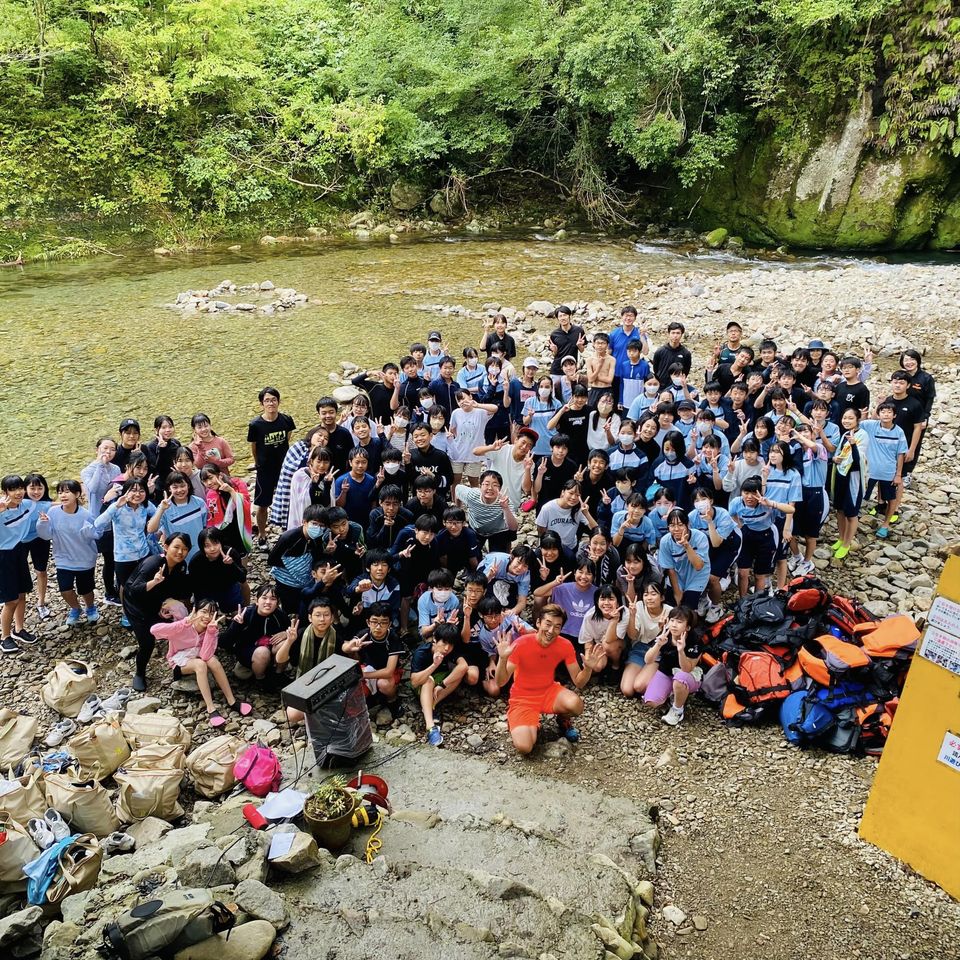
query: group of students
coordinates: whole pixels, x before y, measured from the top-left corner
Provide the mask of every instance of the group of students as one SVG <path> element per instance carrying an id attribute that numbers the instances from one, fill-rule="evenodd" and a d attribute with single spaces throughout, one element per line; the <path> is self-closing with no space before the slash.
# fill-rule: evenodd
<path id="1" fill-rule="evenodd" d="M 156 416 L 153 436 L 143 444 L 139 422 L 124 418 L 118 438 L 100 437 L 93 461 L 51 493 L 42 475 L 6 476 L 0 482 L 0 651 L 11 655 L 37 638 L 25 628 L 26 597 L 36 572 L 39 615 L 48 618 L 46 568 L 51 549 L 69 626 L 98 620 L 94 572 L 101 557 L 102 603 L 118 606 L 138 642 L 133 688 L 143 691 L 157 635 L 168 640 L 170 667 L 196 675 L 214 726 L 224 722 L 210 697 L 209 676 L 216 680 L 229 706 L 246 714 L 250 706 L 236 699 L 214 652 L 225 645 L 258 684 L 282 684 L 335 651 L 360 659 L 371 699 L 397 711 L 406 661 L 432 744 L 443 742 L 436 707 L 463 684 L 495 697 L 510 687 L 509 726 L 517 750 L 532 750 L 542 714 L 555 714 L 571 740 L 583 701 L 554 678 L 561 662 L 578 688 L 597 672 L 650 704 L 670 704 L 664 721 L 681 723 L 686 698 L 699 687 L 700 621 L 721 616 L 721 596 L 735 577 L 740 594 L 784 584 L 789 572 L 808 572 L 831 503 L 838 516 L 834 558 L 847 557 L 864 507 L 880 516 L 877 537 L 888 537 L 916 462 L 936 389 L 917 352 L 905 350 L 880 402 L 871 408 L 872 357 L 839 356 L 817 340 L 784 354 L 770 339 L 748 347 L 735 321 L 697 378 L 680 322 L 669 323 L 666 342 L 655 350 L 633 307 L 624 307 L 618 327 L 589 337 L 564 306 L 549 337 L 550 361 L 528 356 L 517 366 L 517 346 L 500 314 L 486 323 L 480 348 L 466 347 L 455 359 L 436 330 L 402 358 L 354 377 L 357 395 L 348 405 L 324 396 L 316 404 L 317 422 L 300 437 L 274 386 L 259 391 L 260 413 L 246 433 L 256 471 L 254 490 L 235 474 L 235 450 L 202 412 L 191 417 L 191 441 L 180 443 L 172 417 Z M 252 596 L 247 581 L 248 556 L 260 547 L 273 578 Z M 283 532 L 270 544 L 270 523 Z"/>

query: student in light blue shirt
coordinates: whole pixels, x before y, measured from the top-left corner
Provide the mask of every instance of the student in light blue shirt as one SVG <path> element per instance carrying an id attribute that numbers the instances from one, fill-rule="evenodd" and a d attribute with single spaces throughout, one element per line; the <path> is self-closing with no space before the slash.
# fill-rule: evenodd
<path id="1" fill-rule="evenodd" d="M 883 513 L 883 519 L 875 534 L 882 539 L 888 538 L 890 525 L 899 519 L 897 513 L 903 492 L 902 476 L 905 459 L 909 446 L 904 431 L 895 422 L 897 408 L 893 402 L 885 401 L 877 407 L 878 420 L 866 419 L 861 422 L 861 428 L 869 438 L 867 458 L 869 463 L 869 478 L 864 499 L 869 498 L 874 488 L 878 488 L 878 505 L 870 512 Z"/>
<path id="2" fill-rule="evenodd" d="M 475 396 L 483 385 L 486 378 L 486 367 L 479 363 L 477 350 L 471 346 L 463 349 L 464 363 L 456 376 L 456 382 L 463 389 L 468 391 Z"/>
<path id="3" fill-rule="evenodd" d="M 797 561 L 794 573 L 801 576 L 812 574 L 815 569 L 813 558 L 821 530 L 829 511 L 829 502 L 826 492 L 827 475 L 829 460 L 825 445 L 815 439 L 813 428 L 809 423 L 802 423 L 794 434 L 802 448 L 801 458 L 799 463 L 802 482 L 802 499 L 794 518 L 794 535 L 804 539 L 804 554 L 802 559 L 795 539 L 793 553 Z"/>
<path id="4" fill-rule="evenodd" d="M 728 501 L 728 495 L 723 488 L 723 481 L 728 472 L 729 456 L 722 451 L 721 435 L 714 435 L 705 438 L 701 450 L 694 458 L 695 471 L 688 478 L 688 482 L 710 487 L 713 492 L 713 497 L 720 505 L 725 507 Z"/>
<path id="5" fill-rule="evenodd" d="M 636 492 L 628 495 L 625 502 L 625 508 L 614 513 L 610 528 L 613 545 L 621 552 L 631 543 L 640 543 L 650 550 L 657 542 L 656 531 L 652 522 L 646 515 L 648 502 L 642 493 Z"/>
<path id="6" fill-rule="evenodd" d="M 756 592 L 761 593 L 766 589 L 768 578 L 774 569 L 774 557 L 779 539 L 779 532 L 775 524 L 775 511 L 772 503 L 762 495 L 762 478 L 758 476 L 749 476 L 742 483 L 740 495 L 731 500 L 728 512 L 741 528 L 742 544 L 737 560 L 739 593 L 742 598 L 749 592 L 749 581 L 751 570 L 755 576 Z"/>
<path id="7" fill-rule="evenodd" d="M 627 411 L 627 418 L 637 422 L 641 415 L 657 403 L 660 392 L 659 382 L 654 375 L 650 375 L 644 382 L 643 391 L 632 400 Z"/>
<path id="8" fill-rule="evenodd" d="M 562 405 L 554 395 L 552 379 L 548 376 L 542 376 L 537 382 L 537 395 L 527 400 L 523 408 L 523 417 L 524 425 L 532 428 L 539 435 L 532 452 L 534 456 L 547 457 L 551 455 L 550 440 L 557 430 L 551 430 L 547 425 L 554 415 Z"/>
<path id="9" fill-rule="evenodd" d="M 123 482 L 120 496 L 115 500 L 95 519 L 94 526 L 98 532 L 112 529 L 114 540 L 114 555 L 117 584 L 121 590 L 136 568 L 141 560 L 154 553 L 154 542 L 146 530 L 147 524 L 156 511 L 156 507 L 147 500 L 147 482 L 132 478 Z M 126 617 L 125 613 L 120 621 L 124 626 Z"/>
<path id="10" fill-rule="evenodd" d="M 688 442 L 692 439 L 695 452 L 699 452 L 703 446 L 704 440 L 710 437 L 714 437 L 718 439 L 722 453 L 729 459 L 730 449 L 728 438 L 716 427 L 716 417 L 712 410 L 700 410 L 696 417 L 695 426 L 692 433 L 688 435 Z"/>
<path id="11" fill-rule="evenodd" d="M 529 568 L 533 553 L 527 545 L 517 543 L 508 554 L 504 552 L 490 552 L 482 559 L 477 571 L 486 577 L 489 585 L 489 591 L 500 600 L 504 607 L 506 615 L 520 615 L 524 608 L 531 589 Z"/>
<path id="12" fill-rule="evenodd" d="M 165 484 L 167 495 L 161 501 L 155 513 L 147 523 L 147 531 L 153 535 L 160 531 L 166 542 L 176 531 L 189 534 L 192 545 L 187 557 L 188 564 L 199 550 L 199 535 L 207 527 L 208 513 L 206 502 L 198 497 L 191 495 L 191 486 L 189 478 L 178 470 L 168 474 Z"/>
<path id="13" fill-rule="evenodd" d="M 709 557 L 710 575 L 708 586 L 710 605 L 706 613 L 706 622 L 716 622 L 722 615 L 721 599 L 723 590 L 720 581 L 726 577 L 736 561 L 742 546 L 742 537 L 739 527 L 726 509 L 715 504 L 715 491 L 708 485 L 697 486 L 694 496 L 694 509 L 689 516 L 691 529 L 702 532 L 709 540 Z"/>
<path id="14" fill-rule="evenodd" d="M 772 446 L 768 455 L 768 468 L 764 472 L 764 497 L 776 504 L 775 515 L 775 522 L 780 534 L 776 557 L 776 581 L 778 590 L 785 587 L 788 568 L 787 562 L 793 540 L 793 518 L 798 504 L 802 504 L 803 499 L 800 473 L 795 469 L 789 444 L 783 441 L 777 441 Z"/>
<path id="15" fill-rule="evenodd" d="M 26 486 L 22 477 L 8 474 L 0 483 L 0 601 L 3 605 L 0 614 L 0 653 L 14 654 L 19 652 L 21 644 L 34 644 L 37 638 L 25 628 L 26 593 L 33 590 L 24 543 L 32 524 L 33 513 L 37 508 L 36 502 L 26 498 Z"/>
<path id="16" fill-rule="evenodd" d="M 435 630 L 438 623 L 447 622 L 457 622 L 459 615 L 459 600 L 453 591 L 454 579 L 452 573 L 444 568 L 436 568 L 429 573 L 427 579 L 427 589 L 419 597 L 417 603 L 419 631 L 422 639 L 429 640 Z"/>
<path id="17" fill-rule="evenodd" d="M 661 539 L 658 555 L 659 566 L 667 573 L 673 590 L 675 604 L 696 610 L 707 588 L 710 575 L 709 552 L 709 541 L 704 533 L 691 529 L 686 512 L 681 509 L 674 509 L 667 518 L 668 533 Z"/>

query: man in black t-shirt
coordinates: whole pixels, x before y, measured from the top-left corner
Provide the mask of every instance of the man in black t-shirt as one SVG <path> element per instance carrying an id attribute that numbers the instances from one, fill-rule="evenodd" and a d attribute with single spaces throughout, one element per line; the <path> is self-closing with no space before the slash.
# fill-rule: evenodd
<path id="1" fill-rule="evenodd" d="M 534 475 L 533 492 L 536 499 L 538 511 L 544 504 L 557 498 L 567 482 L 573 478 L 579 467 L 568 454 L 569 440 L 565 434 L 557 433 L 550 440 L 551 456 L 545 459 L 536 470 Z"/>
<path id="2" fill-rule="evenodd" d="M 279 391 L 273 387 L 266 387 L 259 393 L 259 400 L 264 412 L 249 423 L 247 435 L 256 468 L 256 480 L 254 501 L 258 531 L 258 541 L 261 546 L 265 545 L 268 510 L 272 502 L 284 459 L 289 446 L 289 438 L 296 425 L 291 417 L 279 411 L 280 399 Z"/>
<path id="3" fill-rule="evenodd" d="M 845 379 L 837 385 L 837 394 L 836 398 L 837 414 L 834 421 L 839 425 L 844 411 L 849 408 L 855 409 L 863 416 L 868 411 L 870 403 L 870 393 L 868 388 L 858 380 L 862 364 L 859 358 L 849 356 L 843 358 L 840 365 L 841 372 Z"/>
<path id="4" fill-rule="evenodd" d="M 329 438 L 326 446 L 330 450 L 332 466 L 340 473 L 346 472 L 349 451 L 356 445 L 350 432 L 337 424 L 338 402 L 331 396 L 324 396 L 317 401 L 316 408 L 319 419 L 319 424 L 328 432 Z"/>
<path id="5" fill-rule="evenodd" d="M 591 411 L 587 405 L 588 389 L 580 383 L 572 388 L 571 398 L 548 423 L 549 428 L 567 436 L 569 457 L 579 466 L 586 463 L 588 451 L 587 435 L 589 418 Z"/>
<path id="6" fill-rule="evenodd" d="M 922 402 L 909 392 L 910 376 L 904 371 L 895 371 L 891 378 L 892 394 L 886 398 L 885 402 L 893 403 L 896 407 L 895 422 L 903 431 L 908 443 L 908 451 L 905 457 L 904 472 L 909 474 L 915 461 L 917 448 L 919 444 L 926 418 Z"/>
<path id="7" fill-rule="evenodd" d="M 389 425 L 392 419 L 391 401 L 399 374 L 399 367 L 391 361 L 384 364 L 380 373 L 365 371 L 354 377 L 350 382 L 355 386 L 365 391 L 370 398 L 371 416 L 379 423 L 384 426 Z"/>
<path id="8" fill-rule="evenodd" d="M 569 307 L 559 306 L 556 313 L 559 326 L 550 334 L 549 343 L 549 348 L 554 358 L 551 367 L 551 375 L 558 376 L 563 374 L 562 363 L 563 359 L 568 356 L 576 357 L 586 346 L 585 332 L 581 326 L 572 324 L 572 316 Z"/>
<path id="9" fill-rule="evenodd" d="M 654 374 L 662 387 L 666 387 L 670 382 L 669 370 L 674 363 L 678 363 L 682 366 L 684 374 L 689 375 L 692 363 L 692 356 L 689 350 L 681 344 L 685 329 L 684 325 L 675 321 L 668 324 L 668 342 L 657 349 L 652 360 Z"/>

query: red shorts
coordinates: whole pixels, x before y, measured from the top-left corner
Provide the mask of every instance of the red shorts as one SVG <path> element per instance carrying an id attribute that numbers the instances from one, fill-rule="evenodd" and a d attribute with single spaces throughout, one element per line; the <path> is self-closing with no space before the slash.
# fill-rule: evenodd
<path id="1" fill-rule="evenodd" d="M 543 714 L 554 714 L 556 702 L 559 693 L 565 689 L 560 683 L 555 682 L 546 689 L 541 696 L 518 697 L 515 691 L 511 694 L 508 705 L 507 716 L 508 728 L 512 729 L 523 726 L 540 727 L 540 719 Z"/>

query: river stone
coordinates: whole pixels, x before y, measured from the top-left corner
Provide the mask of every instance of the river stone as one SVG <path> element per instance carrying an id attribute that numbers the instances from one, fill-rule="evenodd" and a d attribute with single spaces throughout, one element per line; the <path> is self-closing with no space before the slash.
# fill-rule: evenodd
<path id="1" fill-rule="evenodd" d="M 221 850 L 213 845 L 191 851 L 178 869 L 179 879 L 184 886 L 195 887 L 210 887 L 226 884 L 233 884 L 236 879 L 234 868 L 223 855 Z"/>
<path id="2" fill-rule="evenodd" d="M 552 314 L 556 308 L 553 303 L 543 300 L 538 300 L 530 303 L 526 308 L 526 312 L 546 315 Z"/>
<path id="3" fill-rule="evenodd" d="M 276 937 L 276 930 L 269 922 L 262 920 L 255 920 L 243 924 L 231 930 L 180 950 L 174 956 L 174 960 L 261 960 L 270 949 Z"/>
<path id="4" fill-rule="evenodd" d="M 453 215 L 453 212 L 448 202 L 446 193 L 443 191 L 438 191 L 430 198 L 429 207 L 431 212 L 438 216 L 445 218 Z"/>
<path id="5" fill-rule="evenodd" d="M 130 716 L 156 713 L 164 703 L 159 698 L 148 696 L 141 696 L 128 702 L 126 708 L 126 714 Z"/>
<path id="6" fill-rule="evenodd" d="M 0 947 L 7 947 L 29 935 L 44 914 L 41 906 L 31 906 L 0 919 Z"/>
<path id="7" fill-rule="evenodd" d="M 332 397 L 340 403 L 350 403 L 356 396 L 360 394 L 360 389 L 352 385 L 346 385 L 335 388 L 332 392 Z"/>
<path id="8" fill-rule="evenodd" d="M 282 855 L 269 860 L 271 865 L 287 873 L 298 874 L 321 865 L 325 861 L 320 853 L 315 839 L 308 833 L 299 830 L 294 833 L 294 837 L 290 849 Z"/>
<path id="9" fill-rule="evenodd" d="M 158 256 L 170 256 L 171 252 L 168 248 L 162 247 L 154 248 L 153 253 Z"/>
<path id="10" fill-rule="evenodd" d="M 409 211 L 420 205 L 424 198 L 424 192 L 420 187 L 400 177 L 391 185 L 390 192 L 391 203 L 396 210 Z"/>
<path id="11" fill-rule="evenodd" d="M 269 921 L 277 930 L 283 929 L 289 922 L 285 902 L 282 896 L 261 882 L 255 879 L 248 879 L 243 881 L 237 886 L 234 897 L 237 904 L 247 913 L 256 919 Z"/>
<path id="12" fill-rule="evenodd" d="M 271 235 L 265 235 L 259 239 L 259 243 L 262 245 L 273 245 L 277 243 L 277 238 Z"/>
<path id="13" fill-rule="evenodd" d="M 686 916 L 685 912 L 675 905 L 667 905 L 662 910 L 662 914 L 665 920 L 677 926 L 681 924 L 686 920 Z"/>
<path id="14" fill-rule="evenodd" d="M 39 960 L 61 960 L 69 955 L 82 931 L 81 927 L 74 923 L 55 920 L 49 924 L 44 932 L 42 949 Z"/>

